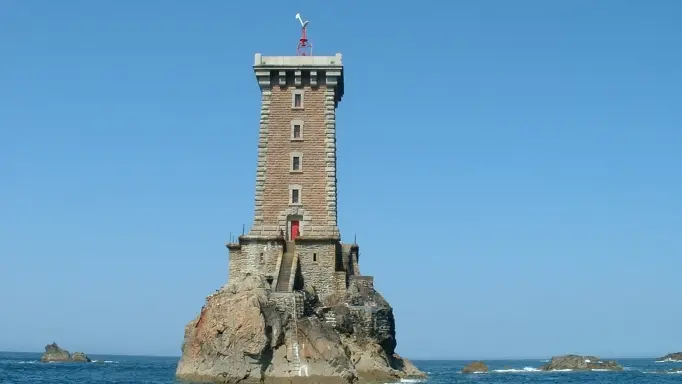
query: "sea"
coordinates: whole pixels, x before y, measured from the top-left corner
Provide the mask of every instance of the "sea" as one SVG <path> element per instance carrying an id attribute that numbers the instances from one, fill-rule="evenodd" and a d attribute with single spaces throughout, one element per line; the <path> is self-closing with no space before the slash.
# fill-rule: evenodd
<path id="1" fill-rule="evenodd" d="M 124 384 L 128 383 L 151 384 L 178 384 L 187 383 L 174 378 L 178 357 L 112 356 L 90 356 L 94 361 L 90 363 L 39 363 L 40 353 L 0 353 L 0 384 L 37 384 L 41 383 L 60 384 Z M 438 384 L 454 383 L 501 384 L 524 383 L 580 383 L 619 384 L 637 383 L 648 384 L 682 383 L 682 373 L 673 373 L 665 372 L 677 368 L 682 368 L 682 362 L 658 362 L 654 359 L 615 359 L 626 368 L 621 372 L 541 372 L 536 369 L 547 361 L 545 360 L 494 360 L 486 361 L 490 369 L 490 373 L 468 374 L 460 374 L 461 369 L 471 361 L 413 361 L 417 366 L 429 374 L 429 378 L 420 382 Z M 415 380 L 402 380 L 401 383 L 415 383 L 421 381 Z"/>

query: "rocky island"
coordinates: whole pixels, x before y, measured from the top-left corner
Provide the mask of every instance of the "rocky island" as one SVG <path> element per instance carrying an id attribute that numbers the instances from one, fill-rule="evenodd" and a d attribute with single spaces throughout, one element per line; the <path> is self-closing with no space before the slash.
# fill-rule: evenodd
<path id="1" fill-rule="evenodd" d="M 374 277 L 361 274 L 359 264 L 360 256 L 358 242 L 342 243 L 337 220 L 336 128 L 336 109 L 344 94 L 344 70 L 341 53 L 331 56 L 265 56 L 256 53 L 253 67 L 261 94 L 261 103 L 253 223 L 249 231 L 226 245 L 229 251 L 228 284 L 208 297 L 199 314 L 186 325 L 181 359 L 176 370 L 177 378 L 226 383 L 251 382 L 319 382 L 394 381 L 401 378 L 422 378 L 426 375 L 396 353 L 396 330 L 393 310 L 385 298 L 374 288 Z"/>
<path id="2" fill-rule="evenodd" d="M 539 368 L 540 370 L 547 371 L 562 370 L 585 371 L 595 370 L 614 371 L 622 371 L 623 367 L 615 361 L 611 360 L 603 360 L 597 357 L 593 356 L 565 355 L 561 356 L 553 357 L 548 363 Z"/>
<path id="3" fill-rule="evenodd" d="M 426 376 L 406 360 L 395 353 L 396 340 L 392 309 L 378 292 L 356 286 L 330 306 L 324 306 L 314 292 L 303 292 L 301 299 L 307 302 L 303 316 L 299 317 L 289 312 L 278 310 L 269 284 L 263 276 L 247 276 L 229 284 L 210 297 L 200 315 L 186 326 L 182 357 L 177 369 L 177 377 L 189 380 L 225 382 L 258 382 L 262 380 L 301 378 L 316 382 L 320 381 L 345 383 L 358 380 L 369 381 L 387 381 L 410 377 L 419 378 Z M 372 303 L 372 310 L 362 314 L 352 308 Z"/>
<path id="4" fill-rule="evenodd" d="M 75 352 L 72 356 L 67 350 L 63 349 L 54 342 L 45 346 L 45 351 L 40 360 L 42 362 L 91 362 L 90 358 L 87 357 L 84 353 L 80 352 Z"/>
<path id="5" fill-rule="evenodd" d="M 682 352 L 676 352 L 674 353 L 670 353 L 659 359 L 659 361 L 674 362 L 682 362 Z"/>

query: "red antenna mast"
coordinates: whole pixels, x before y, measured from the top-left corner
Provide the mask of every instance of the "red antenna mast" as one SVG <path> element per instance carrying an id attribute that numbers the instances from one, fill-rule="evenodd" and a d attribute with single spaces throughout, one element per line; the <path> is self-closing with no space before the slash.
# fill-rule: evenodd
<path id="1" fill-rule="evenodd" d="M 309 20 L 304 22 L 299 13 L 296 14 L 296 19 L 298 19 L 301 25 L 301 37 L 298 44 L 297 49 L 297 56 L 312 56 L 312 51 L 313 47 L 312 43 L 308 41 L 307 36 L 307 27 Z"/>

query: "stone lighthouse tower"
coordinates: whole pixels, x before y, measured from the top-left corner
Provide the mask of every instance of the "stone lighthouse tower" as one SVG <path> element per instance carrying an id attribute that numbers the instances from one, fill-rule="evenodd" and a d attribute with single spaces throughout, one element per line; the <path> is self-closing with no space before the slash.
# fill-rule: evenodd
<path id="1" fill-rule="evenodd" d="M 249 235 L 276 235 L 283 229 L 287 240 L 294 240 L 301 237 L 339 239 L 337 221 L 336 136 L 336 108 L 343 95 L 343 69 L 341 55 L 331 56 L 263 56 L 256 53 L 254 68 L 262 96 L 257 168 L 254 223 Z"/>
<path id="2" fill-rule="evenodd" d="M 303 29 L 296 56 L 264 56 L 256 53 L 253 68 L 261 96 L 258 153 L 255 176 L 255 207 L 252 227 L 236 241 L 229 244 L 229 282 L 223 288 L 208 296 L 200 314 L 186 325 L 182 357 L 175 372 L 177 376 L 187 380 L 233 383 L 247 382 L 266 382 L 270 379 L 283 379 L 287 382 L 318 383 L 394 382 L 402 378 L 424 378 L 424 374 L 394 351 L 397 345 L 393 310 L 386 299 L 375 290 L 373 277 L 360 275 L 358 245 L 342 243 L 337 222 L 336 109 L 344 93 L 344 75 L 341 55 L 313 56 L 306 34 L 306 23 L 297 16 Z"/>
<path id="3" fill-rule="evenodd" d="M 306 23 L 302 23 L 302 35 L 296 56 L 265 56 L 255 53 L 254 72 L 261 94 L 261 106 L 255 190 L 255 204 L 253 224 L 247 234 L 240 236 L 237 243 L 227 244 L 230 251 L 230 278 L 253 272 L 265 275 L 275 292 L 292 292 L 306 288 L 314 290 L 323 299 L 334 293 L 346 292 L 350 276 L 359 275 L 357 260 L 358 248 L 355 244 L 342 244 L 337 219 L 336 110 L 344 93 L 344 80 L 342 56 L 338 53 L 333 56 L 312 56 L 312 46 L 306 36 Z"/>

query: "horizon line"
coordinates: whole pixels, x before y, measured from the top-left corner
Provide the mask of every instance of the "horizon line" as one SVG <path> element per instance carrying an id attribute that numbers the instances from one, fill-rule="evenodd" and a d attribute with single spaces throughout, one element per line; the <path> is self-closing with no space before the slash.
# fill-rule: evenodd
<path id="1" fill-rule="evenodd" d="M 570 355 L 577 353 L 566 353 L 557 355 L 537 357 L 493 357 L 489 358 L 437 357 L 426 357 L 412 358 L 401 355 L 412 361 L 485 361 L 498 361 L 515 360 L 519 361 L 536 360 L 550 360 L 552 357 Z M 85 353 L 89 356 L 112 356 L 135 357 L 175 358 L 181 358 L 181 355 L 167 355 L 145 354 L 102 353 Z M 621 356 L 617 357 L 611 356 L 599 356 L 600 358 L 605 359 L 654 359 L 661 358 L 662 355 L 632 355 L 628 356 Z M 39 351 L 0 351 L 0 353 L 13 353 L 36 354 L 42 354 L 45 352 Z"/>

